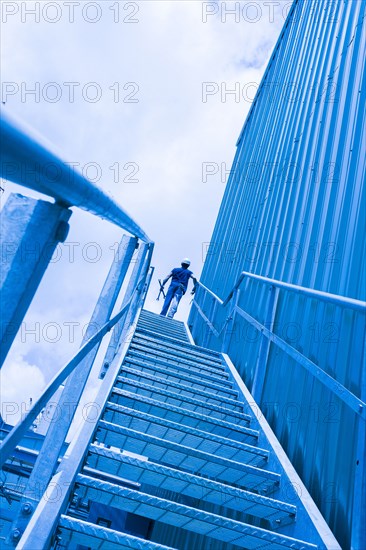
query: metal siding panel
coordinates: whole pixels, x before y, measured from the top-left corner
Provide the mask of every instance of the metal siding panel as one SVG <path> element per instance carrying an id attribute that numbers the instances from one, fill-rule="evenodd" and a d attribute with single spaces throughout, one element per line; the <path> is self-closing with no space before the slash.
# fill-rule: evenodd
<path id="1" fill-rule="evenodd" d="M 233 170 L 229 179 L 202 274 L 202 282 L 224 300 L 243 270 L 292 283 L 359 299 L 366 299 L 364 246 L 366 202 L 364 180 L 365 110 L 366 95 L 363 45 L 365 4 L 363 0 L 311 2 L 300 0 L 296 4 L 277 46 L 239 138 Z M 357 417 L 348 407 L 283 352 L 271 344 L 262 402 L 272 426 L 343 547 L 350 547 L 352 516 L 353 483 L 355 467 Z M 281 291 L 279 295 L 274 331 L 360 398 L 364 352 L 365 321 L 362 314 Z M 228 352 L 247 385 L 251 388 L 261 338 L 242 317 L 236 316 Z M 252 280 L 241 285 L 239 306 L 261 322 L 265 322 L 268 287 Z M 213 319 L 211 300 L 203 291 L 197 293 L 196 301 L 219 332 L 232 307 L 232 301 L 224 308 L 217 305 Z M 194 304 L 189 318 L 194 338 L 199 345 L 208 330 Z M 221 350 L 223 335 L 215 337 L 211 332 L 204 344 Z M 287 98 L 291 82 L 296 92 L 292 102 Z"/>

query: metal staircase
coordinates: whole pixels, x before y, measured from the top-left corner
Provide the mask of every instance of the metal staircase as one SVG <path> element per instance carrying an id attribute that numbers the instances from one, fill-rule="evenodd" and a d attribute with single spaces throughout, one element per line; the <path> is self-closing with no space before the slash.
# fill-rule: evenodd
<path id="1" fill-rule="evenodd" d="M 68 498 L 62 506 L 51 495 L 38 506 L 17 548 L 111 549 L 138 548 L 155 549 L 170 548 L 196 550 L 202 549 L 261 548 L 302 550 L 320 548 L 340 548 L 286 457 L 227 356 L 193 344 L 183 323 L 142 310 L 134 333 L 96 425 L 92 427 L 91 436 L 81 434 L 70 446 L 53 479 L 54 486 L 66 484 L 65 472 L 70 471 Z"/>
<path id="2" fill-rule="evenodd" d="M 342 460 L 334 470 L 332 460 L 327 460 L 346 432 L 354 439 L 347 463 L 352 469 L 350 481 L 337 487 L 338 504 L 326 511 L 333 525 L 353 507 L 345 526 L 353 531 L 345 535 L 355 550 L 361 550 L 365 515 L 364 498 L 365 415 L 364 378 L 351 372 L 349 379 L 308 355 L 277 334 L 274 328 L 278 308 L 282 313 L 293 306 L 287 298 L 278 305 L 280 293 L 310 301 L 306 307 L 320 311 L 316 320 L 335 320 L 325 315 L 325 307 L 334 308 L 350 344 L 362 339 L 366 304 L 360 300 L 243 271 L 224 300 L 200 281 L 190 318 L 193 334 L 205 347 L 196 346 L 185 324 L 142 310 L 154 269 L 151 264 L 154 243 L 118 203 L 3 113 L 0 124 L 2 142 L 0 176 L 53 198 L 53 202 L 11 194 L 2 212 L 2 244 L 6 250 L 9 243 L 14 243 L 14 253 L 5 254 L 2 262 L 0 360 L 2 366 L 57 246 L 67 238 L 72 206 L 89 211 L 131 234 L 123 236 L 118 247 L 79 350 L 60 369 L 56 364 L 53 378 L 16 426 L 1 421 L 0 474 L 0 547 L 23 550 L 147 549 L 172 548 L 181 550 L 280 549 L 341 549 L 335 538 L 283 450 L 256 402 L 265 404 L 263 390 L 280 372 L 274 367 L 270 378 L 265 377 L 270 349 L 274 345 L 289 361 L 294 373 L 303 368 L 326 393 L 328 402 L 343 408 L 339 431 L 323 430 L 320 439 L 325 451 L 317 455 L 305 452 L 307 428 L 294 432 L 291 424 L 285 427 L 293 442 L 302 437 L 299 461 L 315 467 L 311 489 L 337 485 Z M 246 354 L 245 344 L 230 346 L 239 318 L 258 332 L 260 342 L 252 355 Z M 36 420 L 64 383 L 57 403 L 62 414 L 50 424 L 44 438 L 32 431 Z M 251 395 L 225 352 L 229 353 L 237 365 L 247 360 L 254 374 Z M 250 304 L 240 302 L 240 286 L 249 283 L 264 285 L 268 292 L 251 294 Z M 92 385 L 98 394 L 85 416 L 78 416 L 83 399 Z M 101 342 L 111 332 L 97 382 L 94 369 Z M 58 167 L 57 182 L 47 176 L 49 165 Z M 275 383 L 274 399 L 283 399 L 281 381 Z M 40 250 L 24 262 L 22 250 Z M 77 425 L 77 431 L 69 443 L 68 432 Z M 330 476 L 323 476 L 328 465 L 333 466 Z M 293 377 L 291 391 L 302 378 Z M 301 388 L 302 394 L 313 387 L 309 384 Z M 340 498 L 346 487 L 350 495 Z M 319 460 L 323 469 L 319 475 Z"/>

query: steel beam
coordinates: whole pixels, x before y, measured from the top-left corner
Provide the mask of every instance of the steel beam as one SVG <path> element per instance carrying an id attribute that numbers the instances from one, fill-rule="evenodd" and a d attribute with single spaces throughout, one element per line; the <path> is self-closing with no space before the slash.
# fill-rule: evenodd
<path id="1" fill-rule="evenodd" d="M 40 142 L 32 133 L 29 128 L 25 129 L 12 117 L 3 110 L 0 123 L 0 135 L 2 146 L 0 168 L 0 177 L 53 197 L 58 201 L 68 206 L 77 206 L 107 220 L 147 242 L 151 241 L 139 225 L 133 220 L 115 200 L 93 184 L 74 168 L 73 163 L 67 163 L 63 161 Z"/>
<path id="2" fill-rule="evenodd" d="M 0 367 L 4 361 L 54 252 L 58 244 L 66 239 L 69 227 L 68 222 L 72 211 L 60 205 L 23 196 L 19 194 L 11 194 L 8 199 L 0 215 L 1 237 L 1 262 L 0 285 L 1 321 L 0 344 Z"/>

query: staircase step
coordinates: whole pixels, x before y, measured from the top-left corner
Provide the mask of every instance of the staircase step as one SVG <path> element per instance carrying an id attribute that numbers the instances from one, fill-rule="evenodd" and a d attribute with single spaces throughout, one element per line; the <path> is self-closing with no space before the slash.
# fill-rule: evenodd
<path id="1" fill-rule="evenodd" d="M 162 333 L 168 337 L 173 338 L 177 340 L 181 340 L 187 343 L 190 343 L 187 333 L 184 326 L 178 327 L 172 326 L 168 324 L 163 326 L 161 323 L 146 321 L 139 319 L 138 324 L 139 328 L 143 330 L 147 330 L 154 334 L 162 334 Z"/>
<path id="2" fill-rule="evenodd" d="M 179 383 L 183 382 L 184 384 L 198 389 L 202 388 L 207 389 L 216 394 L 235 398 L 238 394 L 237 390 L 232 390 L 232 382 L 226 380 L 220 381 L 208 376 L 190 372 L 189 369 L 173 365 L 166 366 L 161 364 L 158 360 L 154 363 L 150 361 L 139 359 L 138 357 L 129 354 L 125 359 L 121 371 L 123 375 L 126 367 L 141 371 L 145 373 L 149 372 L 153 375 L 163 379 Z"/>
<path id="3" fill-rule="evenodd" d="M 240 415 L 243 417 L 239 423 L 231 423 L 226 420 L 179 407 L 125 390 L 114 388 L 114 393 L 118 396 L 120 404 L 148 414 L 152 414 L 190 427 L 199 429 L 241 442 L 249 443 L 253 445 L 257 443 L 259 435 L 259 431 L 248 428 L 245 424 L 249 424 L 250 420 L 250 416 Z M 105 415 L 105 419 L 118 424 L 119 420 L 118 404 L 108 401 Z"/>
<path id="4" fill-rule="evenodd" d="M 251 445 L 245 444 L 197 429 L 189 427 L 152 415 L 140 412 L 127 407 L 116 405 L 110 405 L 109 408 L 120 413 L 118 425 L 166 440 L 209 453 L 213 453 L 219 456 L 248 464 L 257 466 L 265 464 L 268 460 L 269 455 L 268 451 Z M 98 433 L 98 441 L 113 446 L 118 446 L 118 436 L 113 438 L 113 432 L 105 432 L 102 437 Z"/>
<path id="5" fill-rule="evenodd" d="M 172 333 L 186 335 L 186 331 L 183 323 L 177 322 L 172 321 L 168 319 L 145 319 L 141 316 L 137 322 L 142 326 L 146 327 L 153 331 L 157 329 L 160 332 Z"/>
<path id="6" fill-rule="evenodd" d="M 231 423 L 240 422 L 240 419 L 246 420 L 249 416 L 242 412 L 242 406 L 237 406 L 235 409 L 209 402 L 179 394 L 179 393 L 162 389 L 162 388 L 120 376 L 115 381 L 120 386 L 113 386 L 117 389 L 122 389 L 137 393 L 148 397 L 192 411 L 196 411 L 202 414 L 206 414 L 215 418 L 225 419 Z M 113 392 L 112 397 L 113 400 Z"/>
<path id="7" fill-rule="evenodd" d="M 184 322 L 175 319 L 171 319 L 165 316 L 143 309 L 144 310 L 141 310 L 140 318 L 142 319 L 146 319 L 150 321 L 157 321 L 162 323 L 173 324 L 179 326 L 184 326 Z"/>
<path id="8" fill-rule="evenodd" d="M 128 353 L 128 357 L 137 357 L 152 362 L 159 361 L 159 364 L 177 368 L 184 368 L 190 372 L 196 372 L 203 375 L 206 374 L 206 375 L 224 383 L 228 383 L 228 373 L 226 373 L 223 366 L 219 368 L 210 366 L 200 361 L 193 361 L 189 360 L 182 354 L 178 356 L 170 353 L 164 353 L 157 349 L 153 350 L 145 348 L 142 346 L 131 343 Z"/>
<path id="9" fill-rule="evenodd" d="M 163 441 L 158 438 L 101 420 L 98 426 L 114 432 L 119 435 L 119 449 L 146 457 L 153 462 L 158 462 L 193 473 L 216 479 L 229 484 L 233 484 L 268 494 L 279 487 L 281 476 L 273 472 L 232 460 L 213 455 L 190 447 L 168 441 Z M 121 476 L 120 471 L 107 470 L 114 475 Z M 88 466 L 101 469 L 99 466 L 88 461 Z"/>
<path id="10" fill-rule="evenodd" d="M 166 524 L 176 526 L 226 543 L 231 543 L 243 548 L 252 549 L 258 549 L 270 544 L 271 550 L 282 550 L 286 548 L 293 550 L 315 550 L 317 546 L 244 523 L 199 510 L 157 497 L 85 476 L 79 475 L 77 481 L 84 490 L 85 497 L 92 500 L 96 498 L 101 502 L 141 516 L 149 518 Z"/>
<path id="11" fill-rule="evenodd" d="M 257 414 L 252 398 L 227 356 L 192 344 L 185 324 L 146 311 L 142 311 L 122 364 L 114 382 L 106 379 L 98 396 L 102 408 L 97 423 L 85 423 L 62 460 L 57 474 L 60 485 L 66 487 L 58 503 L 44 500 L 37 509 L 30 525 L 32 545 L 41 537 L 62 549 L 89 548 L 107 550 L 192 550 L 238 548 L 261 550 L 322 550 L 335 547 L 332 536 L 265 420 Z M 51 517 L 59 519 L 56 532 L 53 523 L 48 533 L 47 521 Z M 11 520 L 11 510 L 6 509 L 5 520 Z M 161 541 L 175 548 L 153 541 Z"/>
<path id="12" fill-rule="evenodd" d="M 114 460 L 117 464 L 124 463 L 123 471 L 124 479 L 113 476 L 109 476 L 115 484 L 126 486 L 126 476 L 131 481 L 129 487 L 146 491 L 147 487 L 155 487 L 161 490 L 172 491 L 179 495 L 184 495 L 193 499 L 197 499 L 224 507 L 230 510 L 239 511 L 257 518 L 266 519 L 278 528 L 282 525 L 295 521 L 296 515 L 296 507 L 278 500 L 241 489 L 209 479 L 145 460 L 98 446 L 94 446 L 90 449 L 92 454 Z M 88 472 L 92 471 L 99 480 L 102 474 L 98 471 L 88 468 Z M 137 486 L 132 487 L 132 483 Z"/>
<path id="13" fill-rule="evenodd" d="M 61 515 L 59 522 L 59 527 L 61 531 L 62 541 L 63 548 L 77 548 L 77 544 L 91 548 L 98 548 L 98 550 L 129 550 L 133 549 L 144 550 L 174 550 L 173 548 L 129 535 L 130 534 L 120 532 L 78 519 L 73 518 L 66 515 Z"/>
<path id="14" fill-rule="evenodd" d="M 187 350 L 189 353 L 201 355 L 211 361 L 220 365 L 222 365 L 222 361 L 220 353 L 213 350 L 192 344 L 190 341 L 186 342 L 176 342 L 176 340 L 167 336 L 163 333 L 154 333 L 147 329 L 141 329 L 138 323 L 135 333 L 135 337 L 139 339 L 142 338 L 151 342 L 158 342 L 170 347 Z"/>
<path id="15" fill-rule="evenodd" d="M 220 357 L 213 356 L 207 353 L 205 349 L 201 348 L 201 352 L 196 351 L 194 345 L 188 344 L 176 343 L 174 340 L 170 341 L 163 337 L 155 337 L 153 338 L 146 335 L 148 334 L 143 334 L 138 330 L 133 340 L 136 345 L 143 346 L 146 350 L 154 352 L 156 348 L 168 354 L 184 358 L 194 362 L 195 360 L 204 363 L 211 367 L 224 370 L 224 366 Z"/>
<path id="16" fill-rule="evenodd" d="M 139 321 L 139 330 L 147 330 L 152 336 L 159 335 L 163 333 L 166 338 L 174 339 L 177 342 L 184 342 L 188 344 L 190 343 L 188 336 L 183 330 L 176 330 L 167 328 L 163 328 L 156 325 L 150 323 L 146 323 Z"/>
<path id="17" fill-rule="evenodd" d="M 152 387 L 156 387 L 168 391 L 173 391 L 183 397 L 193 397 L 198 396 L 200 400 L 209 402 L 210 403 L 220 404 L 224 403 L 226 408 L 232 408 L 235 410 L 243 410 L 243 405 L 235 399 L 224 396 L 222 395 L 228 392 L 224 391 L 215 393 L 215 389 L 209 388 L 209 391 L 197 388 L 203 386 L 196 384 L 191 386 L 185 383 L 176 382 L 166 378 L 163 378 L 149 374 L 146 372 L 128 367 L 123 365 L 120 376 L 117 378 L 117 382 L 126 385 L 133 381 L 143 382 L 148 384 Z"/>

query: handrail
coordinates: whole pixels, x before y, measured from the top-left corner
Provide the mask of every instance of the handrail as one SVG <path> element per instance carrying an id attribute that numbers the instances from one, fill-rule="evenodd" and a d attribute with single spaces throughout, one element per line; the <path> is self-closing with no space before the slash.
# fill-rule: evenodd
<path id="1" fill-rule="evenodd" d="M 265 284 L 279 288 L 283 288 L 290 291 L 310 297 L 318 298 L 320 300 L 344 307 L 366 312 L 366 302 L 338 295 L 316 290 L 310 288 L 292 284 L 247 272 L 243 271 L 238 278 L 235 284 L 225 300 L 222 300 L 207 287 L 198 281 L 198 285 L 208 292 L 211 296 L 215 298 L 219 304 L 225 307 L 233 297 L 235 290 L 237 290 L 243 281 L 245 277 L 259 281 Z"/>
<path id="2" fill-rule="evenodd" d="M 233 314 L 237 313 L 262 333 L 262 340 L 258 357 L 252 391 L 255 398 L 260 400 L 264 379 L 264 369 L 258 370 L 258 364 L 267 361 L 270 341 L 278 346 L 288 355 L 317 378 L 323 384 L 335 394 L 355 412 L 365 420 L 366 403 L 360 399 L 342 384 L 332 377 L 318 365 L 312 361 L 282 338 L 275 334 L 272 327 L 275 315 L 278 289 L 283 289 L 340 306 L 349 308 L 366 313 L 366 303 L 361 301 L 284 282 L 243 271 L 238 278 L 225 300 L 221 299 L 202 283 L 198 282 L 199 286 L 212 296 L 221 306 L 225 307 L 237 293 L 238 289 L 245 277 L 262 282 L 275 289 L 269 301 L 267 316 L 269 320 L 262 323 L 258 321 L 238 306 L 236 301 L 220 332 L 215 327 L 210 317 L 215 310 L 216 303 L 212 305 L 212 313 L 206 315 L 196 301 L 193 302 L 198 312 L 212 333 L 219 339 L 225 328 L 222 351 L 226 353 L 228 345 L 227 336 L 227 327 L 229 323 L 233 323 Z"/>
<path id="3" fill-rule="evenodd" d="M 58 202 L 66 206 L 76 206 L 102 218 L 124 229 L 145 242 L 152 242 L 142 229 L 114 199 L 100 189 L 75 169 L 72 165 L 65 162 L 40 143 L 36 137 L 32 137 L 29 129 L 23 130 L 17 121 L 4 112 L 2 107 L 0 126 L 0 138 L 2 145 L 0 169 L 0 177 L 52 197 Z"/>
<path id="4" fill-rule="evenodd" d="M 208 293 L 221 305 L 225 304 L 224 303 L 217 295 L 202 283 L 199 281 L 197 281 L 197 285 L 202 288 Z"/>
<path id="5" fill-rule="evenodd" d="M 94 347 L 120 320 L 127 311 L 135 294 L 142 282 L 146 277 L 145 273 L 140 279 L 133 292 L 127 302 L 115 316 L 107 322 L 89 339 L 85 343 L 74 356 L 54 377 L 50 382 L 42 394 L 25 417 L 19 421 L 3 441 L 0 447 L 0 470 L 5 463 L 9 455 L 22 438 L 30 426 L 55 392 L 59 387 L 74 370 L 82 360 Z"/>
<path id="6" fill-rule="evenodd" d="M 42 500 L 38 502 L 37 506 L 24 531 L 18 543 L 17 548 L 27 549 L 42 548 L 49 548 L 51 538 L 55 532 L 60 515 L 66 508 L 74 481 L 81 467 L 96 426 L 103 412 L 105 403 L 115 383 L 115 380 L 130 344 L 130 340 L 126 337 L 130 326 L 135 326 L 143 305 L 147 290 L 146 284 L 149 280 L 149 258 L 145 258 L 143 270 L 144 274 L 142 278 L 145 282 L 144 286 L 140 290 L 140 296 L 135 297 L 127 313 L 127 317 L 124 322 L 124 326 L 120 340 L 123 344 L 115 356 L 93 402 L 98 405 L 97 412 L 90 421 L 82 422 L 76 434 L 73 438 L 61 459 L 60 463 L 49 484 L 47 492 L 43 494 Z M 54 499 L 54 489 L 58 490 L 57 495 Z M 23 528 L 18 528 L 17 534 L 22 532 Z M 24 503 L 33 504 L 33 499 Z"/>

